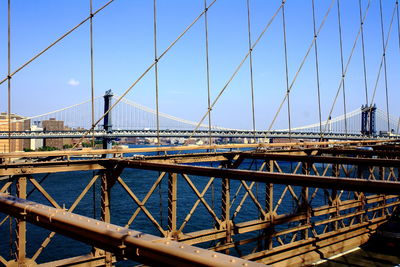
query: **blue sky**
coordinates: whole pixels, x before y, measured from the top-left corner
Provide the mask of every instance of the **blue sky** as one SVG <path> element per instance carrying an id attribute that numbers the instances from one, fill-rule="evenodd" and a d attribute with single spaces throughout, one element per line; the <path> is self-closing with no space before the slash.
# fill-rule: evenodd
<path id="1" fill-rule="evenodd" d="M 122 94 L 153 61 L 153 0 L 116 0 L 94 18 L 95 95 L 101 95 L 110 87 L 117 94 Z M 12 78 L 12 112 L 24 115 L 36 115 L 90 99 L 89 23 L 86 23 Z M 203 17 L 193 27 L 166 55 L 159 64 L 160 111 L 197 122 L 207 110 L 207 89 L 206 84 L 204 22 Z M 12 70 L 17 68 L 86 17 L 89 11 L 89 1 L 73 0 L 12 0 Z M 218 0 L 209 10 L 209 35 L 212 100 L 217 95 L 248 51 L 246 0 Z M 253 52 L 254 88 L 257 129 L 264 129 L 268 127 L 286 91 L 284 57 L 281 13 L 280 12 Z M 341 76 L 336 1 L 318 38 L 321 90 L 322 118 L 326 120 L 338 87 Z M 212 113 L 212 122 L 220 126 L 251 129 L 251 104 L 249 66 L 247 61 L 216 105 Z M 288 0 L 285 6 L 286 18 L 289 82 L 293 78 L 313 38 L 311 0 Z M 159 54 L 203 11 L 204 0 L 158 0 L 158 48 Z M 292 127 L 318 122 L 314 49 L 312 50 L 291 92 Z M 369 95 L 371 97 L 382 53 L 379 10 L 379 0 L 371 0 L 371 6 L 365 24 L 365 42 Z M 345 80 L 347 103 L 347 109 L 351 111 L 365 104 L 364 79 L 362 68 L 361 40 L 359 40 Z M 395 18 L 387 53 L 388 84 L 390 113 L 398 116 L 400 108 L 396 101 L 399 97 L 399 47 L 397 22 Z M 344 60 L 347 61 L 359 27 L 358 0 L 341 0 Z M 280 4 L 280 1 L 251 0 L 251 34 L 254 42 Z M 127 98 L 150 107 L 154 107 L 154 72 L 150 71 L 136 87 L 128 94 Z M 0 5 L 0 74 L 2 80 L 7 74 L 7 1 L 1 0 Z M 387 34 L 395 0 L 383 0 L 385 35 Z M 385 89 L 382 71 L 375 101 L 380 108 L 385 109 Z M 319 25 L 331 1 L 325 0 L 316 0 L 317 25 Z M 7 87 L 5 83 L 0 86 L 0 112 L 7 109 Z M 287 128 L 286 104 L 273 128 Z M 343 114 L 343 99 L 341 93 L 334 109 L 333 115 Z M 104 4 L 105 0 L 93 0 L 95 10 Z M 362 0 L 363 10 L 368 1 Z"/>

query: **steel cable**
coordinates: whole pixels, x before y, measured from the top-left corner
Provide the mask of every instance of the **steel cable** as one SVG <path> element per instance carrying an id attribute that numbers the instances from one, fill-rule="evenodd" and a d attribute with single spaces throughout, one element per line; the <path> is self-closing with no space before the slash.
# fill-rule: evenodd
<path id="1" fill-rule="evenodd" d="M 381 57 L 381 60 L 380 65 L 378 71 L 377 78 L 376 78 L 373 92 L 372 97 L 370 103 L 370 111 L 371 111 L 373 107 L 372 103 L 374 102 L 377 89 L 380 78 L 381 73 L 383 65 L 384 60 L 384 56 L 386 52 L 390 38 L 391 30 L 392 32 L 392 27 L 394 19 L 396 12 L 396 7 L 397 5 L 395 3 L 392 13 L 392 15 L 386 40 L 384 46 L 383 53 Z"/>
<path id="2" fill-rule="evenodd" d="M 252 122 L 254 139 L 255 143 L 256 141 L 256 128 L 255 113 L 254 94 L 254 90 L 253 69 L 252 51 L 251 30 L 251 26 L 250 5 L 250 0 L 246 0 L 247 6 L 247 19 L 248 39 L 248 48 L 250 52 L 249 56 L 249 60 L 250 80 L 251 98 L 252 118 Z"/>
<path id="3" fill-rule="evenodd" d="M 291 121 L 290 102 L 290 96 L 289 83 L 288 64 L 287 46 L 286 33 L 286 22 L 285 18 L 284 5 L 282 5 L 282 11 L 281 9 L 282 15 L 282 27 L 283 33 L 284 51 L 285 71 L 286 92 L 287 94 L 287 105 L 289 134 L 289 141 L 291 141 Z M 283 0 L 281 4 L 284 4 L 285 0 Z"/>
<path id="4" fill-rule="evenodd" d="M 345 136 L 347 137 L 348 130 L 347 127 L 347 119 L 346 102 L 345 83 L 344 63 L 343 54 L 343 50 L 342 31 L 341 19 L 340 6 L 340 0 L 337 0 L 337 13 L 338 21 L 339 41 L 340 50 L 341 68 L 341 73 L 343 81 L 342 83 L 343 97 L 344 120 L 345 132 Z"/>
<path id="5" fill-rule="evenodd" d="M 321 137 L 322 139 L 322 115 L 321 110 L 320 91 L 320 84 L 319 71 L 319 67 L 318 52 L 317 39 L 316 39 L 314 44 L 315 58 L 316 73 L 317 93 L 318 101 L 319 129 Z M 312 10 L 313 24 L 313 28 L 314 38 L 318 37 L 317 36 L 316 30 L 316 26 L 315 7 L 314 0 L 312 0 Z"/>
<path id="6" fill-rule="evenodd" d="M 343 75 L 342 76 L 340 80 L 340 82 L 330 110 L 329 114 L 327 118 L 327 122 L 330 120 L 333 110 L 340 92 L 340 90 L 342 87 L 343 82 L 348 70 L 349 65 L 354 54 L 355 49 L 361 32 L 361 26 L 360 29 L 359 29 L 355 39 L 348 59 L 345 66 Z M 370 5 L 370 0 L 369 0 L 366 9 L 366 11 L 363 18 L 363 23 L 364 23 L 368 13 Z M 324 133 L 326 132 L 327 128 L 325 125 Z M 328 123 L 324 124 L 327 125 L 327 124 Z"/>
<path id="7" fill-rule="evenodd" d="M 159 130 L 160 132 L 159 112 L 159 102 L 158 81 L 158 69 L 157 48 L 157 1 L 155 0 L 153 2 L 153 26 L 154 46 L 154 59 L 155 63 L 154 67 L 155 79 L 155 90 L 156 110 L 156 119 L 157 139 L 157 145 L 160 146 L 160 135 Z"/>
<path id="8" fill-rule="evenodd" d="M 209 56 L 209 46 L 208 41 L 209 43 L 208 36 L 208 15 L 207 0 L 204 0 L 204 8 L 205 12 L 204 15 L 205 39 L 206 59 L 206 70 L 207 90 L 207 104 L 209 110 L 210 108 L 211 101 L 210 88 L 210 77 Z M 208 119 L 209 139 L 209 145 L 213 144 L 212 143 L 211 122 L 211 110 L 208 115 Z"/>
<path id="9" fill-rule="evenodd" d="M 243 65 L 249 56 L 250 52 L 248 51 L 245 56 L 240 63 L 236 68 L 234 72 L 226 83 L 212 103 L 210 107 L 197 124 L 195 128 L 192 132 L 192 133 L 186 141 L 185 144 L 187 144 L 189 139 L 191 139 L 198 129 L 203 122 L 204 120 L 215 105 L 226 89 L 232 81 Z M 283 4 L 281 4 L 272 17 L 257 39 L 253 44 L 250 51 L 255 50 L 254 49 L 259 42 L 266 31 L 272 23 L 282 7 L 284 5 L 285 1 L 283 1 Z"/>
<path id="10" fill-rule="evenodd" d="M 366 102 L 366 106 L 368 106 L 368 94 L 367 75 L 366 63 L 365 50 L 365 46 L 363 24 L 364 24 L 362 18 L 362 5 L 361 0 L 359 0 L 359 11 L 360 23 L 361 35 L 362 53 L 363 66 L 364 82 L 365 92 Z"/>
<path id="11" fill-rule="evenodd" d="M 93 128 L 112 110 L 113 110 L 116 105 L 131 91 L 131 89 L 135 87 L 143 77 L 147 75 L 148 72 L 154 67 L 156 63 L 158 63 L 160 59 L 164 57 L 164 56 L 191 28 L 204 14 L 206 12 L 204 11 L 199 14 L 189 26 L 169 45 L 153 63 L 149 65 L 145 71 L 131 84 L 117 100 L 114 104 L 112 104 L 110 108 L 97 120 L 94 126 L 83 134 L 83 135 L 74 146 L 73 148 L 77 148 L 75 147 L 82 142 L 82 141 Z M 208 6 L 208 10 L 214 3 L 218 0 L 213 0 L 213 2 Z"/>
<path id="12" fill-rule="evenodd" d="M 96 15 L 114 1 L 115 0 L 111 0 L 105 4 L 100 8 L 93 13 L 93 15 L 86 18 L 79 23 L 60 37 L 55 41 L 48 46 L 29 60 L 19 67 L 13 72 L 2 80 L 0 81 L 0 85 L 2 84 L 9 79 L 9 76 L 11 78 L 17 73 L 31 63 L 38 58 L 52 47 L 62 40 L 77 29 L 86 22 Z"/>
<path id="13" fill-rule="evenodd" d="M 8 150 L 10 153 L 12 149 L 11 146 L 11 76 L 11 25 L 11 0 L 8 0 L 8 8 L 7 29 L 8 27 L 7 34 L 8 38 L 7 47 L 7 56 L 8 60 L 7 67 L 8 74 L 7 78 L 8 84 L 7 82 L 8 92 L 7 96 L 8 98 L 8 143 L 9 147 Z"/>
<path id="14" fill-rule="evenodd" d="M 399 10 L 398 1 L 396 0 L 396 12 L 397 22 L 398 36 L 399 50 L 400 52 L 400 27 Z M 396 134 L 399 134 L 400 121 L 400 117 L 397 124 L 397 127 Z"/>
<path id="15" fill-rule="evenodd" d="M 332 8 L 335 0 L 332 0 L 330 5 L 319 27 L 317 32 L 316 37 L 314 37 L 305 55 L 302 60 L 298 69 L 289 87 L 289 92 L 291 91 L 294 84 L 307 58 L 319 34 L 323 27 Z M 278 108 L 278 109 L 267 131 L 270 131 L 272 128 L 281 110 L 283 105 L 288 97 L 288 93 L 286 93 Z"/>
<path id="16" fill-rule="evenodd" d="M 387 72 L 386 54 L 385 41 L 384 31 L 383 16 L 382 4 L 382 0 L 379 1 L 380 5 L 380 16 L 381 28 L 382 46 L 383 54 L 384 74 L 385 89 L 386 99 L 386 108 L 388 119 L 387 121 L 388 133 L 390 132 L 389 117 L 389 110 L 388 91 Z"/>
<path id="17" fill-rule="evenodd" d="M 95 121 L 94 112 L 94 61 L 93 42 L 93 5 L 92 0 L 90 0 L 90 62 L 91 90 L 91 124 L 94 126 L 94 119 Z M 94 129 L 95 128 L 93 127 L 92 136 L 92 146 L 94 149 L 95 143 L 95 136 Z"/>

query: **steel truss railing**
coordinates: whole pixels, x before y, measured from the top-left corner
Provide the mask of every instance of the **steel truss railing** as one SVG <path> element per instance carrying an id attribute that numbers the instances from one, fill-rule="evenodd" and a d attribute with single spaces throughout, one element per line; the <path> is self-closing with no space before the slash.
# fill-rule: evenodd
<path id="1" fill-rule="evenodd" d="M 317 251 L 324 256 L 329 256 L 329 250 L 338 252 L 365 241 L 368 235 L 386 219 L 400 202 L 398 195 L 400 191 L 399 174 L 400 162 L 398 158 L 400 151 L 392 144 L 390 154 L 387 148 L 371 151 L 348 148 L 314 148 L 294 153 L 278 153 L 274 151 L 210 153 L 152 156 L 141 159 L 84 160 L 80 161 L 30 163 L 19 166 L 0 165 L 2 175 L 14 175 L 3 183 L 0 193 L 5 193 L 14 182 L 18 188 L 16 195 L 20 198 L 30 197 L 25 188 L 29 182 L 55 209 L 70 214 L 97 181 L 101 181 L 101 219 L 106 223 L 110 222 L 113 214 L 110 208 L 112 189 L 117 186 L 122 188 L 120 196 L 133 204 L 124 207 L 130 213 L 123 229 L 134 226 L 142 213 L 141 221 L 145 218 L 164 239 L 175 240 L 190 245 L 200 244 L 209 246 L 211 250 L 231 253 L 246 259 L 269 263 L 279 262 L 294 263 L 301 257 L 310 262 L 316 259 L 309 253 Z M 99 170 L 89 180 L 68 210 L 62 208 L 46 190 L 41 182 L 32 176 L 36 173 L 91 170 Z M 17 218 L 17 259 L 29 258 L 34 261 L 52 240 L 53 232 L 44 240 L 38 251 L 28 257 L 24 254 L 23 235 L 25 226 L 20 213 L 13 213 Z M 127 169 L 141 169 L 152 170 L 156 177 L 150 183 L 147 189 L 135 187 Z M 167 201 L 166 221 L 162 221 L 150 201 L 161 184 L 167 185 L 168 190 L 163 190 L 163 199 Z M 206 217 L 210 220 L 201 229 L 193 229 L 193 223 Z M 110 252 L 105 252 L 103 260 L 110 266 L 115 259 Z M 182 184 L 188 188 L 184 197 L 189 204 L 182 207 Z M 213 167 L 195 166 L 196 162 L 214 162 Z M 1 256 L 1 263 L 7 263 L 6 256 Z M 50 182 L 51 175 L 42 179 Z M 196 211 L 203 210 L 200 217 Z M 4 218 L 2 226 L 8 221 Z M 216 201 L 211 195 L 218 196 Z M 189 166 L 182 163 L 194 163 Z M 342 157 L 329 156 L 334 154 Z"/>

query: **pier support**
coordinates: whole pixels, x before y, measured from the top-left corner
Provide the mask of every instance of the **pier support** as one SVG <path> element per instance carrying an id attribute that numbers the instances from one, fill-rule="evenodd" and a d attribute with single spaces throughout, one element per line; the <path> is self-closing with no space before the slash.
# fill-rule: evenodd
<path id="1" fill-rule="evenodd" d="M 112 100 L 113 94 L 111 90 L 111 89 L 107 91 L 106 92 L 104 96 L 104 113 L 106 113 L 108 111 L 112 104 Z M 107 113 L 104 118 L 104 130 L 105 130 L 107 134 L 112 133 L 112 118 L 111 111 Z M 112 147 L 112 139 L 107 137 L 103 139 L 103 149 L 111 149 Z M 111 155 L 107 154 L 106 157 L 109 158 L 110 156 Z"/>

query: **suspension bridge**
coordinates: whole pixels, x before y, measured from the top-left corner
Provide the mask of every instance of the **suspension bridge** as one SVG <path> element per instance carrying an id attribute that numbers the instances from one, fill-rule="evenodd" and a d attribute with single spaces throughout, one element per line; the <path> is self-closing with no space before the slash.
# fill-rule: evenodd
<path id="1" fill-rule="evenodd" d="M 116 264 L 162 266 L 304 266 L 330 260 L 335 255 L 376 244 L 384 250 L 374 254 L 395 265 L 400 263 L 398 255 L 390 255 L 390 247 L 400 245 L 396 238 L 388 243 L 386 237 L 399 235 L 386 227 L 400 210 L 400 155 L 398 91 L 400 63 L 400 14 L 398 0 L 259 1 L 255 0 L 228 1 L 220 0 L 177 1 L 87 1 L 87 8 L 79 0 L 69 16 L 84 15 L 49 42 L 50 32 L 40 34 L 28 42 L 20 39 L 21 22 L 25 22 L 26 10 L 44 11 L 62 24 L 66 17 L 58 12 L 61 7 L 67 13 L 72 4 L 58 1 L 56 11 L 48 1 L 23 4 L 10 0 L 0 2 L 0 10 L 7 13 L 7 20 L 0 20 L 0 29 L 6 28 L 7 44 L 0 43 L 0 51 L 6 50 L 7 62 L 1 61 L 0 78 L 0 107 L 7 110 L 0 114 L 0 241 L 0 264 L 7 266 L 112 266 Z M 68 71 L 87 75 L 85 82 L 70 78 L 67 94 L 53 87 L 41 90 L 65 72 L 70 58 L 78 58 Z M 36 139 L 72 141 L 70 149 L 21 152 Z M 152 137 L 156 142 L 153 146 L 112 147 L 112 141 L 122 137 Z M 217 144 L 216 138 L 249 138 L 253 142 Z M 162 146 L 160 139 L 184 137 L 183 145 Z M 45 44 L 26 60 L 22 56 L 36 41 Z M 192 137 L 207 140 L 203 145 L 190 145 Z M 134 28 L 127 27 L 127 18 L 135 19 Z M 80 144 L 91 140 L 89 148 L 80 149 Z M 127 45 L 131 32 L 135 36 L 133 44 Z M 123 68 L 116 72 L 116 57 Z M 118 88 L 98 96 L 105 88 Z M 128 58 L 135 62 L 134 66 L 125 64 Z M 54 67 L 53 62 L 63 62 L 64 66 Z M 45 71 L 40 67 L 50 63 L 50 68 Z M 103 148 L 95 146 L 101 139 Z M 122 32 L 122 39 L 113 38 Z M 53 21 L 44 24 L 59 25 Z"/>
<path id="2" fill-rule="evenodd" d="M 197 122 L 191 121 L 164 113 L 159 113 L 155 110 L 132 101 L 124 99 L 108 116 L 112 122 L 111 130 L 105 130 L 103 124 L 97 125 L 96 129 L 92 130 L 95 138 L 100 139 L 106 138 L 115 139 L 122 137 L 160 137 L 207 138 L 211 136 L 217 138 L 277 138 L 324 139 L 353 140 L 361 140 L 367 138 L 396 138 L 398 134 L 399 119 L 393 115 L 388 116 L 384 110 L 374 108 L 373 118 L 369 116 L 369 109 L 364 106 L 358 109 L 331 119 L 325 122 L 312 124 L 289 129 L 267 130 L 253 130 L 226 128 L 219 126 L 200 124 L 197 130 L 192 130 L 197 127 Z M 87 101 L 44 114 L 13 120 L 11 124 L 26 123 L 37 126 L 34 131 L 30 129 L 19 131 L 4 131 L 0 133 L 0 139 L 6 139 L 10 137 L 16 139 L 61 138 L 77 138 L 85 134 L 87 130 L 91 128 L 91 118 L 89 113 L 91 101 Z M 63 121 L 63 128 L 56 130 L 43 130 L 43 122 L 48 120 Z M 93 105 L 97 108 L 94 113 L 96 118 L 102 117 L 104 110 L 104 104 L 103 97 L 96 97 Z M 373 119 L 373 129 L 367 128 L 371 124 L 366 120 L 363 125 L 363 116 Z M 118 100 L 118 96 L 111 96 L 111 103 Z M 321 127 L 327 130 L 321 133 Z M 7 125 L 6 121 L 1 125 Z M 390 131 L 387 131 L 388 123 Z"/>

